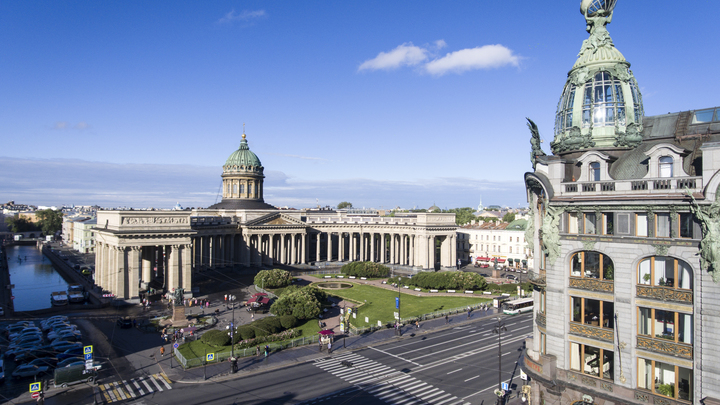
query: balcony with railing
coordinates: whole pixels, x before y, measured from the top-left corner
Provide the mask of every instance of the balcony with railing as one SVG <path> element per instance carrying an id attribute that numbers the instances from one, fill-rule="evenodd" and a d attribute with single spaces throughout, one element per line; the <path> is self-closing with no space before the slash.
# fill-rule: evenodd
<path id="1" fill-rule="evenodd" d="M 586 195 L 588 196 L 597 195 L 609 192 L 621 192 L 629 194 L 652 194 L 685 193 L 686 188 L 691 192 L 701 192 L 703 188 L 703 184 L 702 177 L 696 177 L 670 178 L 657 178 L 633 180 L 623 180 L 596 182 L 564 182 L 559 194 L 562 196 L 569 196 Z"/>

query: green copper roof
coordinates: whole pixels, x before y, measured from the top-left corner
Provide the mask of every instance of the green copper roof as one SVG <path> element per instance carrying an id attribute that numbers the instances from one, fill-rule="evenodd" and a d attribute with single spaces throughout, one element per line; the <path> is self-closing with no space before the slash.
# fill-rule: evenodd
<path id="1" fill-rule="evenodd" d="M 224 170 L 230 170 L 234 171 L 241 170 L 248 170 L 248 168 L 261 168 L 262 165 L 258 157 L 251 151 L 249 149 L 245 134 L 244 134 L 239 148 L 229 156 L 224 166 Z"/>

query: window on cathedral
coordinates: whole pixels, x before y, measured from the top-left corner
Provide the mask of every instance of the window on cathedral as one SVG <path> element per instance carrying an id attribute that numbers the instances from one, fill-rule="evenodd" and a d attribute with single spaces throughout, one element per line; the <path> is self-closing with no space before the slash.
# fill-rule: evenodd
<path id="1" fill-rule="evenodd" d="M 685 262 L 671 257 L 658 256 L 654 256 L 641 261 L 638 266 L 638 284 L 651 286 L 668 287 L 682 289 L 693 289 L 693 274 L 691 266 Z"/>
<path id="2" fill-rule="evenodd" d="M 607 280 L 614 280 L 614 266 L 612 260 L 607 256 L 598 252 L 586 251 L 582 251 L 574 254 L 571 258 L 571 276 Z"/>
<path id="3" fill-rule="evenodd" d="M 660 309 L 640 307 L 638 309 L 638 334 L 650 337 L 666 339 L 675 342 L 693 345 L 693 315 Z"/>
<path id="4" fill-rule="evenodd" d="M 613 374 L 614 372 L 614 354 L 612 351 L 591 346 L 571 342 L 571 350 L 570 357 L 572 370 L 596 377 L 608 380 L 614 380 Z"/>
<path id="5" fill-rule="evenodd" d="M 596 234 L 596 214 L 594 213 L 584 213 L 584 232 L 582 233 L 589 234 Z"/>
<path id="6" fill-rule="evenodd" d="M 580 228 L 579 224 L 578 213 L 576 212 L 571 212 L 567 214 L 568 222 L 568 233 L 575 234 L 579 233 L 579 228 Z"/>
<path id="7" fill-rule="evenodd" d="M 650 391 L 655 394 L 686 401 L 690 401 L 693 396 L 693 370 L 670 364 L 654 360 L 638 358 L 638 388 Z"/>
<path id="8" fill-rule="evenodd" d="M 603 224 L 603 234 L 606 235 L 613 235 L 614 233 L 614 214 L 611 212 L 607 213 L 603 213 L 602 215 Z"/>

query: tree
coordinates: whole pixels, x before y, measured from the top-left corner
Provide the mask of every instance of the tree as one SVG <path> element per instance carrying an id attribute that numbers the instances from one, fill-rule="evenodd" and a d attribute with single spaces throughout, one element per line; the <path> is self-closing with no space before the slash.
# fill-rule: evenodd
<path id="1" fill-rule="evenodd" d="M 16 214 L 15 216 L 5 218 L 5 222 L 6 222 L 10 231 L 16 233 L 30 231 L 37 229 L 34 224 L 30 222 L 25 218 L 20 217 Z"/>
<path id="2" fill-rule="evenodd" d="M 337 205 L 337 209 L 346 209 L 353 208 L 352 203 L 345 201 L 343 201 Z"/>
<path id="3" fill-rule="evenodd" d="M 456 224 L 460 226 L 467 224 L 476 219 L 474 213 L 474 209 L 470 207 L 464 207 L 462 208 L 455 208 L 443 211 L 443 212 L 454 213 L 456 214 Z"/>
<path id="4" fill-rule="evenodd" d="M 502 218 L 503 222 L 509 223 L 514 221 L 516 216 L 515 217 L 515 213 L 511 212 L 507 212 Z"/>
<path id="5" fill-rule="evenodd" d="M 53 235 L 62 229 L 62 221 L 63 213 L 58 210 L 46 209 L 44 210 L 40 210 L 36 212 L 36 216 L 38 219 L 38 224 L 42 231 L 46 235 Z"/>

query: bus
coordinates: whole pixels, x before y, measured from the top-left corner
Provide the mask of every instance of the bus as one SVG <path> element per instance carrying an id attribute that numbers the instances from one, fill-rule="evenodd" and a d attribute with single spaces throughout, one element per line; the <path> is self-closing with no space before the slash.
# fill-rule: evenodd
<path id="1" fill-rule="evenodd" d="M 503 314 L 514 315 L 526 312 L 530 312 L 533 310 L 534 300 L 532 297 L 509 301 L 503 302 Z"/>

